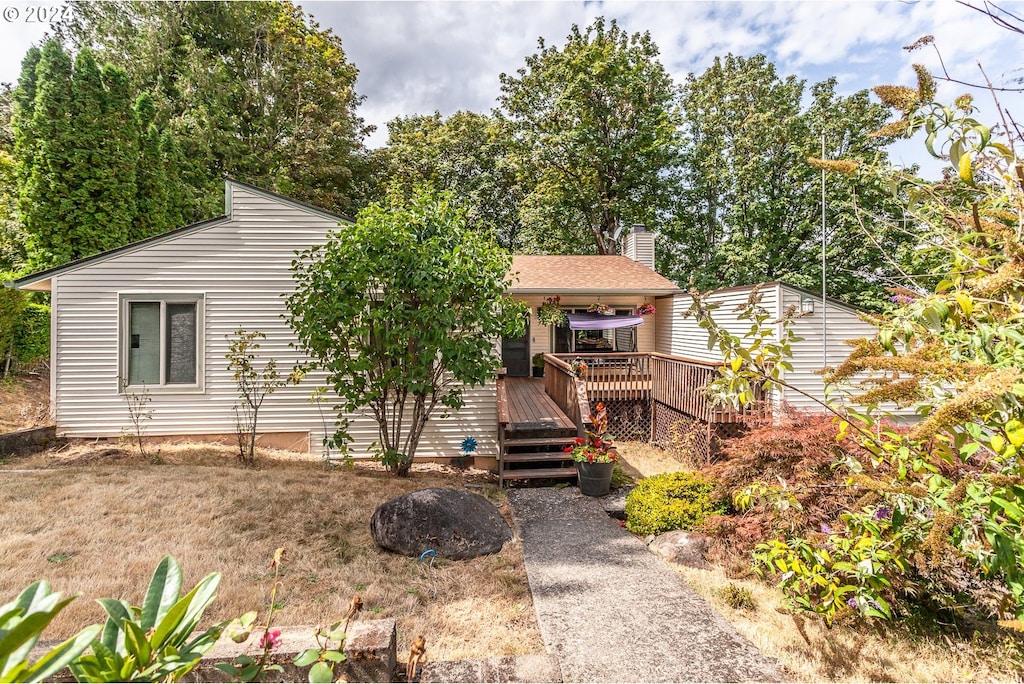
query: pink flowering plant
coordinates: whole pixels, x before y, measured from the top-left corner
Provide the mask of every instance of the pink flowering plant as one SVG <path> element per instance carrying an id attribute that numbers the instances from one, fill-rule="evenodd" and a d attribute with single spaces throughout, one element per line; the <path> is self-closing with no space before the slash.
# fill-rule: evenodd
<path id="1" fill-rule="evenodd" d="M 612 436 L 607 432 L 608 423 L 607 410 L 603 403 L 599 402 L 597 406 L 597 412 L 589 415 L 594 429 L 586 432 L 586 437 L 577 437 L 574 444 L 568 446 L 564 449 L 565 453 L 570 454 L 572 460 L 576 462 L 593 463 L 615 463 L 618 459 L 618 454 L 613 444 Z"/>
<path id="2" fill-rule="evenodd" d="M 600 302 L 596 302 L 590 306 L 587 310 L 589 313 L 593 313 L 603 315 L 613 315 L 614 311 L 607 305 Z"/>
<path id="3" fill-rule="evenodd" d="M 638 315 L 644 316 L 653 315 L 656 313 L 656 308 L 654 304 L 646 303 L 639 306 L 637 310 Z"/>

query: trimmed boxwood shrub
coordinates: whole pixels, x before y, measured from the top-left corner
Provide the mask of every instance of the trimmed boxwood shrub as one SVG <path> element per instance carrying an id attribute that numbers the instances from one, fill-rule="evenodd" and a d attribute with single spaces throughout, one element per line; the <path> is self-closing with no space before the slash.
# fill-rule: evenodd
<path id="1" fill-rule="evenodd" d="M 655 534 L 678 529 L 691 530 L 699 526 L 708 516 L 725 512 L 728 503 L 713 497 L 714 483 L 696 472 L 675 472 L 656 475 L 641 480 L 627 497 L 625 509 L 627 530 L 637 534 Z"/>

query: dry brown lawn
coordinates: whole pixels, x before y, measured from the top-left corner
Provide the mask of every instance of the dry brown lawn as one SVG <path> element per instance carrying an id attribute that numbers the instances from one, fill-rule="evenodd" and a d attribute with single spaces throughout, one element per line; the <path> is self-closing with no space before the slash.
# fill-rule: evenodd
<path id="1" fill-rule="evenodd" d="M 689 469 L 683 463 L 661 448 L 641 442 L 622 442 L 617 444 L 620 455 L 620 465 L 627 474 L 636 479 L 666 472 L 675 472 Z"/>
<path id="2" fill-rule="evenodd" d="M 1024 680 L 1021 664 L 1024 660 L 1021 642 L 1005 634 L 997 638 L 977 636 L 971 640 L 947 636 L 917 636 L 898 625 L 853 623 L 836 625 L 828 630 L 822 621 L 809 618 L 797 618 L 782 611 L 782 596 L 778 590 L 759 581 L 728 578 L 720 568 L 703 570 L 674 566 L 687 582 L 702 595 L 763 653 L 778 659 L 795 681 L 868 682 L 1020 682 Z M 757 607 L 751 611 L 731 608 L 719 591 L 729 583 L 748 589 Z"/>
<path id="3" fill-rule="evenodd" d="M 116 597 L 139 603 L 155 566 L 164 554 L 173 554 L 184 567 L 186 590 L 210 571 L 223 573 L 218 595 L 207 615 L 211 621 L 227 619 L 257 608 L 265 616 L 272 580 L 270 564 L 275 547 L 286 548 L 283 585 L 278 594 L 277 625 L 312 625 L 339 620 L 355 592 L 362 596 L 366 617 L 394 617 L 398 620 L 400 653 L 420 634 L 426 637 L 430 658 L 438 660 L 543 652 L 518 542 L 509 543 L 501 553 L 466 561 L 440 561 L 432 568 L 377 548 L 369 535 L 369 519 L 376 506 L 394 495 L 431 486 L 460 487 L 481 476 L 420 470 L 401 480 L 371 467 L 329 470 L 317 461 L 285 457 L 263 458 L 257 471 L 240 468 L 229 448 L 185 446 L 161 449 L 159 465 L 129 452 L 98 446 L 80 446 L 6 463 L 0 473 L 0 603 L 37 578 L 46 578 L 57 591 L 82 594 L 46 629 L 44 639 L 63 638 L 104 616 L 93 598 Z M 478 491 L 504 506 L 502 494 L 488 484 Z"/>

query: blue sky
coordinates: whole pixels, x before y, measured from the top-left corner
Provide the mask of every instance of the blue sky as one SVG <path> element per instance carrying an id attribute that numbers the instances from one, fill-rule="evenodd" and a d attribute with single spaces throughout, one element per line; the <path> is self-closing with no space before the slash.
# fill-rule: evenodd
<path id="1" fill-rule="evenodd" d="M 997 27 L 986 17 L 951 0 L 908 2 L 655 2 L 507 1 L 308 2 L 301 5 L 325 27 L 331 27 L 360 71 L 357 91 L 366 97 L 360 114 L 379 129 L 367 142 L 376 147 L 386 142 L 385 122 L 396 116 L 437 111 L 445 115 L 461 109 L 486 112 L 495 105 L 501 72 L 515 72 L 536 49 L 538 36 L 551 44 L 562 44 L 573 22 L 586 27 L 597 15 L 616 19 L 629 31 L 649 31 L 661 50 L 663 63 L 677 81 L 708 67 L 716 55 L 765 53 L 783 76 L 792 74 L 813 83 L 835 75 L 844 94 L 884 83 L 913 84 L 912 62 L 919 61 L 936 70 L 939 64 L 933 49 L 909 54 L 901 49 L 926 33 L 933 35 L 952 76 L 970 81 L 979 80 L 979 61 L 997 86 L 1024 75 L 1018 60 L 1024 38 Z M 54 7 L 54 3 L 21 2 L 9 4 L 0 24 L 0 81 L 16 81 L 23 52 L 46 31 L 45 25 L 26 21 L 33 9 Z M 920 161 L 933 174 L 939 167 L 928 160 L 919 141 L 895 145 L 890 152 L 893 161 L 907 165 Z M 989 96 L 976 92 L 982 122 L 996 122 Z M 939 100 L 951 100 L 965 88 L 946 84 L 940 87 Z M 1004 105 L 1024 113 L 1024 96 L 1004 95 Z M 1006 2 L 1005 6 L 1024 14 L 1024 3 Z"/>

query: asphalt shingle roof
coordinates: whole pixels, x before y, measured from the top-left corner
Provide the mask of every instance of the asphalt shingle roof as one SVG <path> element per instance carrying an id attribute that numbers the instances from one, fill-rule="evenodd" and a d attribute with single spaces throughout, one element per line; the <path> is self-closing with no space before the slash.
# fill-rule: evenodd
<path id="1" fill-rule="evenodd" d="M 513 282 L 509 292 L 522 294 L 529 293 L 613 292 L 656 294 L 671 294 L 683 291 L 679 286 L 646 266 L 624 256 L 614 255 L 515 255 L 511 270 Z"/>

